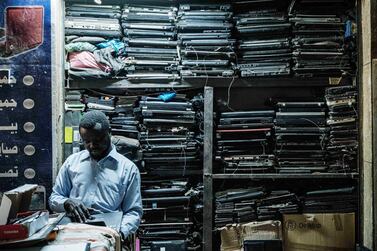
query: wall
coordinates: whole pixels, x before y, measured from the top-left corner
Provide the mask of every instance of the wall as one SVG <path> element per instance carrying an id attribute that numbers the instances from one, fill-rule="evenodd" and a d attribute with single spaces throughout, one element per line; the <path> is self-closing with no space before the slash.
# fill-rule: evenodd
<path id="1" fill-rule="evenodd" d="M 55 178 L 63 160 L 63 144 L 64 146 L 63 138 L 63 127 L 64 123 L 63 119 L 64 107 L 64 36 L 64 1 L 58 0 L 51 0 L 51 7 L 52 15 L 51 19 L 52 33 L 52 51 L 53 49 L 52 58 L 52 84 L 53 82 L 52 91 L 52 103 L 53 139 L 53 182 L 55 182 Z"/>
<path id="2" fill-rule="evenodd" d="M 373 178 L 374 172 L 373 173 L 374 152 L 373 143 L 375 135 L 374 132 L 376 125 L 373 120 L 373 115 L 376 111 L 376 103 L 373 99 L 375 86 L 374 81 L 372 81 L 372 43 L 371 45 L 372 38 L 371 27 L 372 23 L 371 16 L 371 11 L 375 4 L 373 0 L 361 0 L 361 40 L 362 54 L 360 58 L 361 62 L 359 66 L 361 71 L 360 88 L 361 86 L 360 95 L 361 124 L 360 145 L 360 162 L 361 174 L 362 210 L 361 215 L 362 241 L 364 246 L 373 250 L 374 226 L 372 223 L 374 218 L 373 214 L 374 204 L 373 196 L 374 182 Z"/>

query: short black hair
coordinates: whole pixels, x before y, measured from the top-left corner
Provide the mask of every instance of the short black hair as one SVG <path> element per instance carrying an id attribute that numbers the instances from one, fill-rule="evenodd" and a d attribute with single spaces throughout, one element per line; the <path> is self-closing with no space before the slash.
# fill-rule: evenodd
<path id="1" fill-rule="evenodd" d="M 108 119 L 104 113 L 100 111 L 93 110 L 93 111 L 86 112 L 83 116 L 80 121 L 79 128 L 92 129 L 99 131 L 109 131 L 110 129 L 110 124 Z"/>

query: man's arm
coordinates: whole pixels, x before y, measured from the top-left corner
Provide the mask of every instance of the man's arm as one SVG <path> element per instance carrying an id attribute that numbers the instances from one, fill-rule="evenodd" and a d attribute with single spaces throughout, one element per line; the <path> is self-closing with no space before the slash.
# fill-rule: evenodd
<path id="1" fill-rule="evenodd" d="M 134 164 L 131 168 L 131 173 L 129 177 L 128 183 L 128 187 L 126 189 L 125 196 L 122 203 L 123 219 L 122 217 L 121 231 L 125 238 L 130 234 L 136 231 L 140 223 L 143 212 L 142 209 L 142 204 L 140 188 L 140 174 L 138 169 Z"/>
<path id="2" fill-rule="evenodd" d="M 50 197 L 49 200 L 50 209 L 56 212 L 63 212 L 65 211 L 64 207 L 64 203 L 69 197 L 69 196 L 72 186 L 68 171 L 69 163 L 69 158 L 68 158 L 61 168 L 58 175 Z"/>

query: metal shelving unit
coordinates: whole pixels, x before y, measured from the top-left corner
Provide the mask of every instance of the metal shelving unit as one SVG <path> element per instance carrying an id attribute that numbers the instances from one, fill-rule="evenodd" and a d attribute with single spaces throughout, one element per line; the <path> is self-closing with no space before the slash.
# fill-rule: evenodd
<path id="1" fill-rule="evenodd" d="M 269 78 L 237 78 L 210 77 L 208 78 L 188 78 L 176 80 L 152 80 L 150 79 L 128 80 L 124 78 L 101 79 L 99 82 L 95 79 L 91 80 L 82 80 L 68 79 L 66 86 L 72 89 L 112 89 L 116 90 L 123 89 L 132 89 L 167 88 L 174 89 L 201 88 L 208 86 L 211 87 L 228 87 L 231 83 L 233 87 L 252 87 L 256 88 L 273 87 L 323 87 L 330 86 L 328 78 L 311 78 L 307 80 L 306 79 L 291 77 Z"/>
<path id="2" fill-rule="evenodd" d="M 213 113 L 213 103 L 214 91 L 212 87 L 205 87 L 204 92 L 204 134 L 203 171 L 203 182 L 204 186 L 203 197 L 204 204 L 203 217 L 203 250 L 213 250 L 212 240 L 213 222 L 213 174 L 212 176 L 213 168 Z"/>
<path id="3" fill-rule="evenodd" d="M 214 88 L 209 86 L 204 88 L 205 107 L 204 112 L 204 152 L 203 165 L 204 201 L 203 228 L 203 250 L 214 250 L 213 235 L 214 232 L 213 225 L 214 216 L 213 218 L 214 181 L 219 180 L 251 180 L 255 181 L 266 180 L 284 180 L 303 179 L 308 180 L 312 179 L 319 180 L 358 180 L 359 174 L 355 172 L 349 173 L 315 173 L 307 174 L 297 173 L 293 174 L 273 173 L 238 174 L 213 173 L 213 138 L 214 112 L 213 108 L 214 104 Z"/>
<path id="4" fill-rule="evenodd" d="M 252 174 L 233 174 L 213 173 L 213 155 L 214 99 L 214 88 L 228 88 L 230 84 L 235 88 L 295 88 L 293 87 L 305 88 L 326 87 L 331 86 L 329 78 L 305 78 L 285 77 L 271 78 L 267 77 L 259 78 L 250 78 L 208 77 L 176 79 L 163 79 L 159 80 L 145 79 L 130 80 L 122 77 L 108 79 L 90 79 L 84 80 L 66 79 L 66 87 L 70 89 L 104 89 L 109 91 L 124 92 L 128 90 L 137 90 L 148 91 L 152 90 L 156 92 L 164 90 L 175 90 L 179 91 L 189 89 L 200 89 L 204 88 L 204 136 L 203 159 L 203 183 L 204 187 L 203 196 L 204 207 L 203 214 L 203 250 L 213 250 L 213 235 L 214 231 L 213 218 L 213 201 L 214 189 L 213 185 L 214 181 L 223 180 L 266 180 L 321 179 L 327 180 L 336 179 L 338 180 L 359 179 L 359 173 L 324 173 L 302 174 L 282 174 L 274 173 Z M 106 4 L 123 4 L 125 0 L 113 0 Z M 76 2 L 87 3 L 91 2 L 87 0 L 65 0 L 65 2 Z M 341 81 L 349 81 L 346 79 L 342 79 Z"/>
<path id="5" fill-rule="evenodd" d="M 359 175 L 356 173 L 321 173 L 315 174 L 317 173 L 309 174 L 286 174 L 270 173 L 267 173 L 263 174 L 212 174 L 212 178 L 215 179 L 298 179 L 296 178 L 305 179 L 357 179 Z"/>

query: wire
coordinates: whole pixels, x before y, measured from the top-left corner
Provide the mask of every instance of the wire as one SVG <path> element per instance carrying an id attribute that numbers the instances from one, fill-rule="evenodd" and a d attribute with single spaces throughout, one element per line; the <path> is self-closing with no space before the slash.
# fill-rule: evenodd
<path id="1" fill-rule="evenodd" d="M 230 94 L 231 88 L 235 80 L 235 76 L 233 76 L 228 88 L 227 93 L 227 106 L 229 110 L 234 111 L 230 106 Z M 238 59 L 237 54 L 233 49 L 231 46 L 229 47 L 234 54 L 235 56 L 236 65 L 238 65 Z"/>
<path id="2" fill-rule="evenodd" d="M 186 160 L 186 154 L 183 143 L 181 142 L 180 141 L 181 145 L 181 151 L 182 149 L 181 153 L 181 157 L 183 154 L 184 162 L 183 172 L 182 176 L 185 176 L 186 174 L 186 163 L 187 165 Z"/>
<path id="3" fill-rule="evenodd" d="M 230 94 L 231 88 L 234 82 L 235 78 L 236 77 L 233 77 L 229 85 L 227 92 L 227 101 L 226 103 L 229 110 L 234 111 L 230 106 L 229 101 L 230 103 Z"/>

